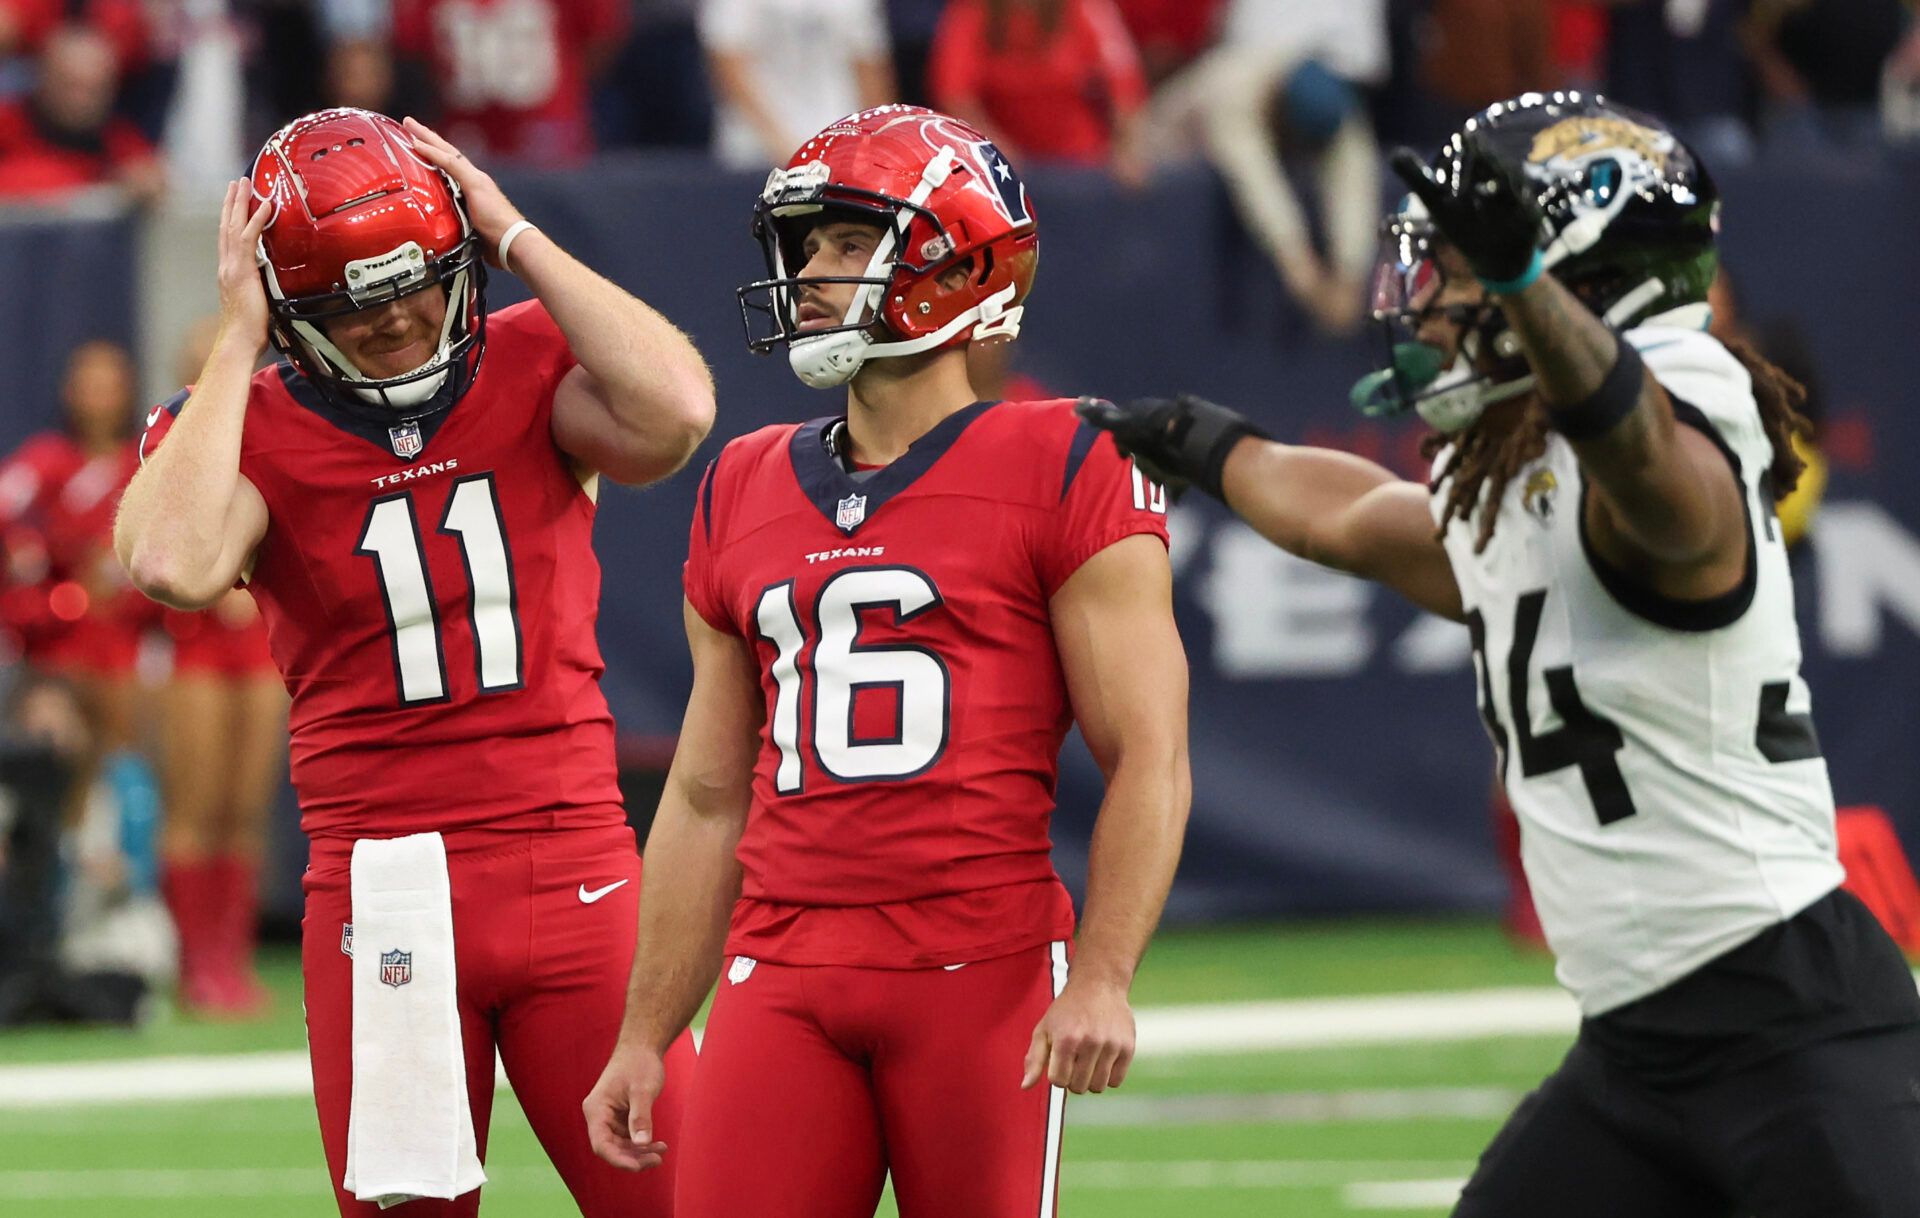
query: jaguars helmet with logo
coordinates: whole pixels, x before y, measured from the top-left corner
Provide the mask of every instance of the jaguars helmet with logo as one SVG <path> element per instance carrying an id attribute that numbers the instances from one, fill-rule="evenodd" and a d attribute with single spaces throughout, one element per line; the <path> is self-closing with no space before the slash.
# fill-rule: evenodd
<path id="1" fill-rule="evenodd" d="M 1515 168 L 1541 214 L 1543 265 L 1610 325 L 1625 329 L 1656 316 L 1697 309 L 1698 319 L 1682 313 L 1686 325 L 1704 323 L 1706 296 L 1717 266 L 1718 192 L 1705 167 L 1668 127 L 1653 117 L 1587 93 L 1529 93 L 1488 107 L 1448 139 L 1431 162 L 1437 177 L 1458 173 L 1470 146 Z M 1459 311 L 1455 319 L 1466 327 L 1460 359 L 1442 368 L 1443 355 L 1414 336 L 1446 273 L 1433 254 L 1441 237 L 1418 199 L 1410 196 L 1382 222 L 1383 251 L 1374 276 L 1373 313 L 1387 328 L 1393 352 L 1390 366 L 1359 381 L 1352 400 L 1365 414 L 1384 415 L 1414 409 L 1443 432 L 1465 428 L 1489 404 L 1530 390 L 1532 381 L 1517 341 L 1492 301 Z"/>

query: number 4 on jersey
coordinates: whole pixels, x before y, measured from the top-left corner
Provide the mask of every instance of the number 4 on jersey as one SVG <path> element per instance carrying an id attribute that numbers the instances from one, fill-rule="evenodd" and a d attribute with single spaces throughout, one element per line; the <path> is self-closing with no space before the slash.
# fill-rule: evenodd
<path id="1" fill-rule="evenodd" d="M 373 501 L 355 552 L 375 560 L 389 624 L 400 702 L 409 705 L 446 700 L 448 688 L 438 609 L 410 491 Z M 470 627 L 475 646 L 478 687 L 483 694 L 521 688 L 521 650 L 511 558 L 490 473 L 459 479 L 449 497 L 437 531 L 459 539 L 470 588 Z"/>
<path id="2" fill-rule="evenodd" d="M 1626 746 L 1621 729 L 1611 720 L 1589 709 L 1580 695 L 1571 664 L 1542 670 L 1540 677 L 1561 726 L 1538 736 L 1533 732 L 1530 705 L 1531 663 L 1547 598 L 1547 589 L 1525 592 L 1517 601 L 1512 644 L 1506 668 L 1509 711 L 1514 721 L 1522 778 L 1533 778 L 1576 766 L 1602 826 L 1634 817 L 1638 811 L 1615 756 Z M 1810 715 L 1786 710 L 1792 683 L 1783 681 L 1762 685 L 1754 741 L 1757 751 L 1773 764 L 1817 759 L 1821 754 Z M 1485 620 L 1476 608 L 1466 614 L 1474 656 L 1483 722 L 1495 745 L 1502 781 L 1515 780 L 1508 772 L 1509 735 L 1500 718 L 1494 698 L 1494 668 L 1487 651 Z"/>

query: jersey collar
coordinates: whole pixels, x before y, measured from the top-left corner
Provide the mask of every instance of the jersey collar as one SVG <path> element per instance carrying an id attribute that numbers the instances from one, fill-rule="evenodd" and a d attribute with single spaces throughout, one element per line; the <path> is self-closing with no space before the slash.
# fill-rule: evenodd
<path id="1" fill-rule="evenodd" d="M 815 419 L 797 428 L 790 442 L 790 460 L 800 487 L 821 514 L 849 537 L 890 499 L 908 489 L 948 451 L 973 421 L 998 403 L 980 400 L 948 416 L 909 446 L 906 452 L 887 466 L 858 481 L 849 474 L 834 447 L 839 428 L 845 421 L 845 415 Z"/>
<path id="2" fill-rule="evenodd" d="M 393 456 L 402 463 L 409 463 L 419 458 L 427 445 L 460 405 L 466 394 L 444 409 L 402 425 L 388 426 L 369 418 L 339 409 L 324 399 L 305 376 L 301 375 L 289 362 L 282 360 L 276 369 L 280 382 L 292 400 L 338 429 L 360 438 Z"/>

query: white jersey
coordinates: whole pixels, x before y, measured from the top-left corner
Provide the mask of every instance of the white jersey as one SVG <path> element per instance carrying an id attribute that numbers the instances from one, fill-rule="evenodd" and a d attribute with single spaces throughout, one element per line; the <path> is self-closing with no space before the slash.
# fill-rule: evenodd
<path id="1" fill-rule="evenodd" d="M 1479 516 L 1450 523 L 1443 538 L 1473 636 L 1481 713 L 1499 754 L 1505 788 L 1521 822 L 1523 862 L 1561 980 L 1587 1015 L 1597 1015 L 1666 986 L 1808 906 L 1840 884 L 1832 793 L 1812 727 L 1787 560 L 1766 478 L 1773 455 L 1743 366 L 1716 340 L 1700 330 L 1655 323 L 1626 334 L 1675 403 L 1676 416 L 1720 443 L 1739 473 L 1749 525 L 1748 577 L 1733 593 L 1707 602 L 1672 602 L 1627 583 L 1584 543 L 1582 476 L 1569 442 L 1553 433 L 1542 456 L 1511 479 L 1498 506 L 1497 528 L 1484 553 L 1473 553 Z M 1444 487 L 1432 498 L 1436 519 L 1444 502 Z"/>

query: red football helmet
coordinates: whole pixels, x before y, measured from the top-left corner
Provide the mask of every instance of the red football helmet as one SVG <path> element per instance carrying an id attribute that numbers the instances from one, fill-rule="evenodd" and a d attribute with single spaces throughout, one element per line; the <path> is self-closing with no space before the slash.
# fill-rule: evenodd
<path id="1" fill-rule="evenodd" d="M 255 198 L 273 200 L 276 208 L 260 240 L 257 257 L 270 302 L 272 343 L 327 401 L 341 408 L 389 422 L 425 417 L 450 407 L 473 381 L 484 349 L 484 265 L 459 189 L 450 178 L 418 155 L 405 128 L 384 115 L 357 109 L 322 110 L 291 121 L 267 141 L 255 160 L 250 177 Z M 446 316 L 435 355 L 419 368 L 390 378 L 367 378 L 326 336 L 319 323 L 444 283 L 449 296 Z"/>
<path id="2" fill-rule="evenodd" d="M 770 175 L 755 208 L 753 231 L 764 250 L 770 277 L 737 290 L 751 350 L 762 353 L 785 343 L 796 375 L 816 389 L 846 383 L 866 359 L 920 353 L 983 338 L 1015 337 L 1037 267 L 1037 225 L 1023 183 L 1005 157 L 980 132 L 953 118 L 919 106 L 887 105 L 849 116 L 822 130 Z M 828 218 L 877 223 L 886 229 L 863 275 L 807 280 L 864 284 L 841 324 L 799 333 L 795 316 L 797 273 L 806 263 L 801 244 L 810 228 Z M 942 274 L 971 262 L 972 274 L 951 290 L 940 285 Z M 875 339 L 875 321 L 891 338 Z M 753 315 L 767 319 L 757 334 Z"/>

